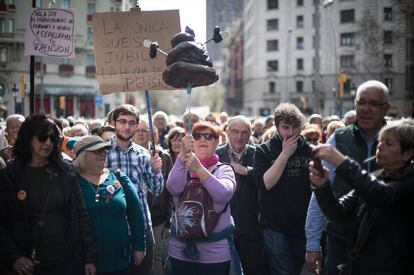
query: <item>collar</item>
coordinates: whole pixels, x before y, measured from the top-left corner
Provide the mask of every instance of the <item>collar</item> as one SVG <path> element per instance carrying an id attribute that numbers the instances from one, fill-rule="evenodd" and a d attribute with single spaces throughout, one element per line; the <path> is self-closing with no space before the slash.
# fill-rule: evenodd
<path id="1" fill-rule="evenodd" d="M 241 159 L 241 158 L 246 152 L 246 144 L 244 147 L 242 151 L 243 152 L 237 153 L 235 152 L 230 143 L 230 142 L 228 143 L 229 147 L 229 153 L 232 154 L 238 158 Z"/>

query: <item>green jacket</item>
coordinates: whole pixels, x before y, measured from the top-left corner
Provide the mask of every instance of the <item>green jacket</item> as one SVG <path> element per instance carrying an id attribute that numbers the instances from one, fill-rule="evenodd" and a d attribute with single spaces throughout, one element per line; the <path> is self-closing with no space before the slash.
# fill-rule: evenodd
<path id="1" fill-rule="evenodd" d="M 343 154 L 351 158 L 361 165 L 363 169 L 367 170 L 367 163 L 362 162 L 367 158 L 368 154 L 368 147 L 366 141 L 361 134 L 361 133 L 357 124 L 352 124 L 344 128 L 339 129 L 335 132 L 335 136 L 336 148 Z M 340 176 L 336 176 L 334 181 L 332 185 L 332 189 L 336 197 L 338 198 L 346 194 L 352 189 L 350 185 L 345 182 Z M 370 172 L 371 172 L 376 170 L 380 168 L 374 159 L 371 163 Z M 375 140 L 374 145 L 369 155 L 371 156 L 375 155 L 378 142 L 377 137 Z"/>

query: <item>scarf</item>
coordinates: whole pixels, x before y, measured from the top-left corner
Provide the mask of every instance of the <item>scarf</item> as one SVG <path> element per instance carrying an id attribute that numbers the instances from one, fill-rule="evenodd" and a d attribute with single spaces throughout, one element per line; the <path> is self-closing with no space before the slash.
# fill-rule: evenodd
<path id="1" fill-rule="evenodd" d="M 213 154 L 212 156 L 206 159 L 204 159 L 200 160 L 200 161 L 203 166 L 203 167 L 207 168 L 217 164 L 219 160 L 219 158 L 217 154 Z M 191 172 L 191 175 L 193 178 L 198 176 L 197 175 L 195 172 Z"/>

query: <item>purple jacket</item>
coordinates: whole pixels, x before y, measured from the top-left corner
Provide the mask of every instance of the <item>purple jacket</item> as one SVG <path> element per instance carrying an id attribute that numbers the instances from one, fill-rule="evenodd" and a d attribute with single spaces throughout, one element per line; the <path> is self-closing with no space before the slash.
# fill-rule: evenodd
<path id="1" fill-rule="evenodd" d="M 236 189 L 235 175 L 231 167 L 227 165 L 221 165 L 213 175 L 209 176 L 206 180 L 201 182 L 214 200 L 214 208 L 216 212 L 222 212 L 231 199 Z M 224 239 L 216 242 L 197 243 L 196 245 L 200 254 L 199 263 L 218 263 L 228 261 L 231 259 L 231 255 L 228 240 Z M 186 183 L 186 172 L 183 161 L 178 157 L 169 175 L 166 185 L 167 189 L 173 197 L 174 204 L 176 204 L 180 195 L 183 191 Z M 185 243 L 174 238 L 171 238 L 169 242 L 169 255 L 177 259 L 185 261 L 191 261 L 181 252 L 185 247 Z M 227 207 L 227 210 L 222 214 L 216 227 L 212 232 L 219 232 L 230 226 L 231 212 L 230 207 Z M 175 219 L 173 215 L 171 224 L 175 224 Z"/>

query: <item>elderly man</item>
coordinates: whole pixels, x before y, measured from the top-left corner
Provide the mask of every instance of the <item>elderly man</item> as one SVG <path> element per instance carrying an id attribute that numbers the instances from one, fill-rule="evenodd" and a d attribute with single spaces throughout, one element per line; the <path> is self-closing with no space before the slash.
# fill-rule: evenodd
<path id="1" fill-rule="evenodd" d="M 12 158 L 13 151 L 13 147 L 19 131 L 21 125 L 24 121 L 25 120 L 24 116 L 23 116 L 19 114 L 15 114 L 8 116 L 6 119 L 6 127 L 3 131 L 2 137 L 3 135 L 2 144 L 0 144 L 0 155 L 4 160 L 8 160 Z"/>
<path id="2" fill-rule="evenodd" d="M 365 162 L 364 160 L 372 157 L 375 153 L 378 142 L 377 137 L 379 131 L 385 122 L 384 117 L 390 107 L 388 103 L 389 92 L 387 87 L 379 81 L 372 80 L 363 83 L 358 88 L 355 100 L 356 118 L 355 123 L 338 130 L 331 136 L 327 142 L 338 149 L 341 153 L 350 157 L 357 161 L 362 167 L 369 172 L 376 170 L 378 167 L 374 160 Z M 305 228 L 307 241 L 306 248 L 306 262 L 309 269 L 314 272 L 322 268 L 322 257 L 320 247 L 320 243 L 324 222 L 324 216 L 320 208 L 314 195 L 312 195 L 308 210 Z M 328 220 L 326 230 L 327 235 L 326 242 L 326 259 L 325 263 L 324 274 L 339 274 L 338 265 L 346 263 L 346 251 L 349 234 L 352 229 L 352 224 L 340 224 L 332 222 Z M 350 191 L 350 187 L 339 177 L 335 177 L 334 167 L 325 163 L 324 165 L 330 170 L 329 178 L 336 197 L 340 197 Z"/>
<path id="3" fill-rule="evenodd" d="M 166 136 L 171 128 L 168 125 L 168 116 L 165 112 L 161 111 L 159 111 L 154 114 L 153 118 L 154 126 L 156 127 L 158 131 L 158 135 L 159 145 L 164 149 L 168 149 L 168 144 L 166 140 Z"/>
<path id="4" fill-rule="evenodd" d="M 258 189 L 254 182 L 253 173 L 253 165 L 254 147 L 247 144 L 251 135 L 251 124 L 248 118 L 241 116 L 235 116 L 228 121 L 227 133 L 229 142 L 216 150 L 220 161 L 226 163 L 230 163 L 234 168 L 236 175 L 237 189 L 230 203 L 231 210 L 235 223 L 235 230 L 234 234 L 236 247 L 239 254 L 242 265 L 246 275 L 253 274 L 262 274 L 263 258 L 264 252 L 261 231 L 258 222 Z"/>

